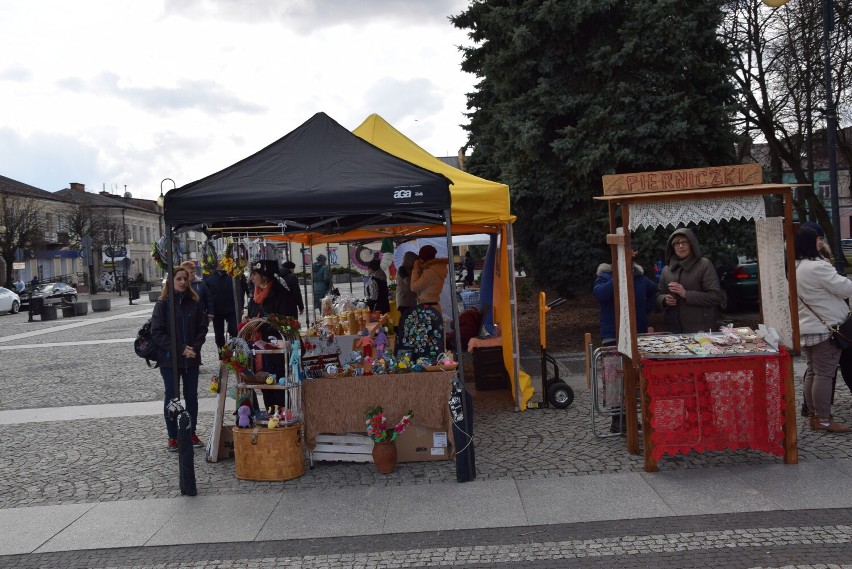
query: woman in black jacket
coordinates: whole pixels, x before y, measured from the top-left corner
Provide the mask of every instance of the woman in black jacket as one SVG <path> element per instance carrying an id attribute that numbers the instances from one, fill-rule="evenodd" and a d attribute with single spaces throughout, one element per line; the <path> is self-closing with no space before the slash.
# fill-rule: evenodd
<path id="1" fill-rule="evenodd" d="M 170 401 L 179 396 L 175 391 L 175 371 L 172 366 L 171 339 L 169 321 L 169 303 L 173 301 L 175 305 L 175 323 L 178 375 L 182 381 L 185 407 L 191 419 L 192 433 L 191 437 L 194 446 L 203 446 L 195 432 L 198 412 L 198 383 L 201 349 L 205 341 L 208 329 L 208 319 L 196 293 L 191 289 L 189 272 L 183 268 L 179 267 L 174 270 L 173 284 L 165 283 L 161 295 L 154 308 L 151 320 L 151 336 L 159 348 L 157 363 L 164 382 L 164 415 L 168 436 L 167 451 L 178 451 L 176 421 L 169 418 L 168 406 Z"/>
<path id="2" fill-rule="evenodd" d="M 276 277 L 278 271 L 277 262 L 273 260 L 262 260 L 252 264 L 250 270 L 250 279 L 254 286 L 252 295 L 249 300 L 247 314 L 243 322 L 256 318 L 263 318 L 273 315 L 282 316 L 286 314 L 288 303 L 287 292 Z M 281 377 L 286 371 L 286 356 L 282 354 L 265 354 L 256 356 L 255 371 L 263 371 Z M 286 399 L 284 391 L 263 390 L 264 407 L 268 409 L 278 405 L 283 408 L 286 404 Z M 246 340 L 251 344 L 258 340 L 266 340 L 271 336 L 278 338 L 279 332 L 270 325 L 264 324 L 253 337 Z"/>
<path id="3" fill-rule="evenodd" d="M 283 280 L 286 287 L 286 306 L 284 314 L 298 320 L 300 314 L 304 313 L 304 305 L 297 275 L 293 272 L 295 268 L 295 264 L 291 261 L 287 261 L 283 263 L 280 275 Z"/>

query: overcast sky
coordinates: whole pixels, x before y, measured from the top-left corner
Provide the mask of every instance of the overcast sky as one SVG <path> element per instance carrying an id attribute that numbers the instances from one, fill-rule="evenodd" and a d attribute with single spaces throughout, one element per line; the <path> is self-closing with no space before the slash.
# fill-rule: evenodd
<path id="1" fill-rule="evenodd" d="M 466 97 L 477 79 L 461 71 L 459 46 L 469 44 L 464 32 L 451 26 L 447 18 L 464 10 L 468 0 L 77 0 L 0 1 L 0 175 L 49 191 L 64 189 L 72 182 L 84 183 L 89 190 L 123 193 L 126 189 L 135 197 L 156 198 L 163 178 L 173 178 L 178 187 L 211 174 L 267 146 L 322 110 L 351 131 L 371 113 L 378 113 L 434 156 L 454 155 L 465 143 Z"/>

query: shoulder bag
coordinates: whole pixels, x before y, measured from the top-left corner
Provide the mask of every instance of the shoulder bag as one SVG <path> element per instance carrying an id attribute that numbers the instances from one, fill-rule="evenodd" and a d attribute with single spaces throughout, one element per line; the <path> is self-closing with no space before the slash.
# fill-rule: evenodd
<path id="1" fill-rule="evenodd" d="M 819 320 L 831 333 L 831 340 L 837 347 L 843 350 L 849 349 L 852 345 L 852 313 L 848 314 L 843 322 L 834 327 L 828 325 L 800 296 L 799 299 Z"/>

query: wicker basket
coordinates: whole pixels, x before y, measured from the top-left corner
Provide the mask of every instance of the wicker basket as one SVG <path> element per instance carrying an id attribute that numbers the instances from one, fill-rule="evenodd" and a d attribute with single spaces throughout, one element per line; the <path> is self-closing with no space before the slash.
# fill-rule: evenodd
<path id="1" fill-rule="evenodd" d="M 266 381 L 270 374 L 266 372 L 262 371 L 254 373 L 247 371 L 240 374 L 240 382 L 250 385 L 266 385 Z"/>
<path id="2" fill-rule="evenodd" d="M 305 471 L 305 465 L 300 423 L 294 425 L 274 428 L 256 427 L 249 429 L 233 428 L 236 477 L 242 480 L 273 481 L 291 480 L 302 476 Z"/>

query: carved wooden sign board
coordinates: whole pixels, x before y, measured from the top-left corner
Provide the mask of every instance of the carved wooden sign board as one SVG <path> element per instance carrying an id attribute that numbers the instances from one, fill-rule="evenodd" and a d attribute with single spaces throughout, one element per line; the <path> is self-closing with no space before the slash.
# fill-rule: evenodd
<path id="1" fill-rule="evenodd" d="M 607 175 L 603 176 L 603 196 L 642 194 L 694 189 L 756 185 L 762 183 L 762 168 L 760 164 L 744 164 L 740 165 L 722 166 L 679 170 Z"/>

